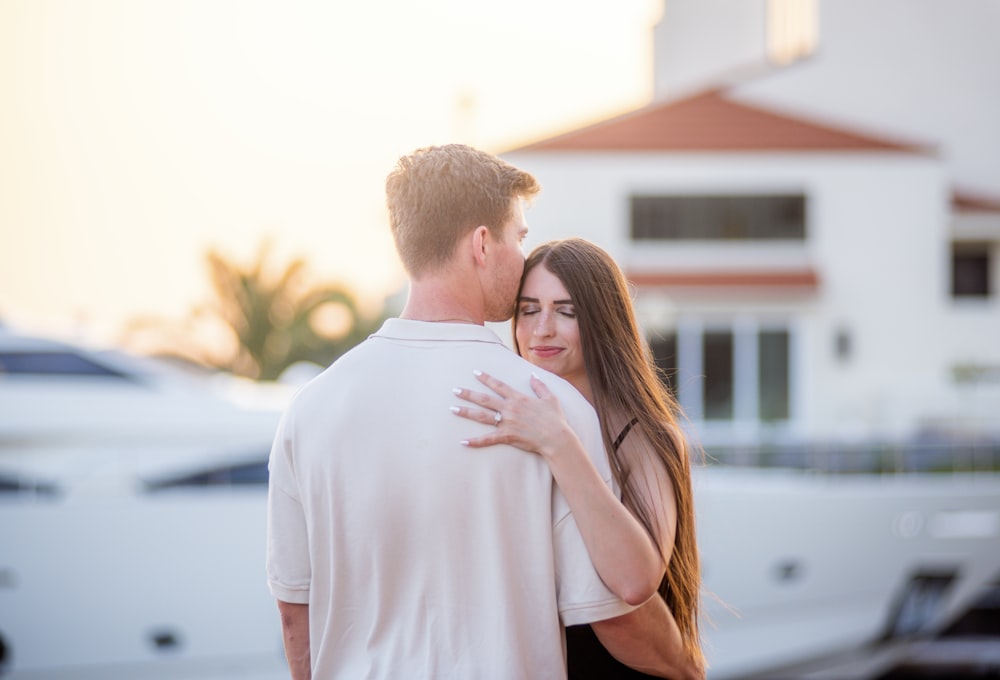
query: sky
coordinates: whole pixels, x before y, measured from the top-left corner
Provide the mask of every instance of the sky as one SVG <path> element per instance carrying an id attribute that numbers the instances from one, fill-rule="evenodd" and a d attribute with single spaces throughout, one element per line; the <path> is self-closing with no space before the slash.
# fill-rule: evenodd
<path id="1" fill-rule="evenodd" d="M 271 243 L 276 264 L 305 256 L 314 282 L 347 284 L 370 307 L 406 282 L 392 246 L 384 205 L 384 179 L 398 157 L 424 145 L 465 142 L 496 153 L 642 106 L 652 97 L 652 30 L 662 13 L 662 0 L 366 0 L 0 0 L 0 319 L 20 329 L 119 343 L 134 319 L 180 320 L 212 297 L 205 255 L 212 248 L 238 263 L 251 264 L 265 240 Z"/>

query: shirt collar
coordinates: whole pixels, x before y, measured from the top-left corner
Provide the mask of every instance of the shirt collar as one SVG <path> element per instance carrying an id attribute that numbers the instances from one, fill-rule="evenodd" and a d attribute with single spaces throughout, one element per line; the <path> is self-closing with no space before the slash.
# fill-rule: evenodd
<path id="1" fill-rule="evenodd" d="M 385 321 L 380 329 L 373 336 L 391 339 L 397 339 L 431 341 L 463 341 L 486 342 L 503 345 L 503 343 L 493 330 L 484 326 L 470 323 L 440 322 L 421 321 L 408 319 L 390 318 Z"/>

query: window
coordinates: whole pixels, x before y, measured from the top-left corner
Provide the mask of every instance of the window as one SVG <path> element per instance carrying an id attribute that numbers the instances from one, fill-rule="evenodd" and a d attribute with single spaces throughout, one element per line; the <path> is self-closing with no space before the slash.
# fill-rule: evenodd
<path id="1" fill-rule="evenodd" d="M 632 238 L 638 240 L 801 240 L 805 239 L 806 201 L 804 195 L 754 195 L 732 196 L 701 195 L 697 196 L 633 196 L 631 200 Z"/>
<path id="2" fill-rule="evenodd" d="M 268 482 L 268 460 L 266 456 L 258 460 L 216 467 L 198 472 L 178 477 L 147 482 L 146 489 L 152 492 L 181 488 L 195 488 L 253 486 L 266 486 Z"/>
<path id="3" fill-rule="evenodd" d="M 760 332 L 758 339 L 758 356 L 759 418 L 762 421 L 788 420 L 789 416 L 789 333 L 785 330 Z"/>
<path id="4" fill-rule="evenodd" d="M 738 326 L 703 328 L 697 325 L 681 326 L 676 333 L 662 333 L 650 336 L 649 342 L 653 357 L 668 387 L 672 389 L 683 409 L 691 419 L 718 422 L 734 421 L 768 423 L 788 421 L 792 417 L 791 362 L 792 335 L 787 328 L 762 327 L 752 322 Z"/>
<path id="5" fill-rule="evenodd" d="M 92 361 L 82 356 L 69 352 L 54 352 L 24 351 L 0 353 L 0 374 L 50 375 L 57 376 L 85 376 L 127 379 L 127 376 Z"/>
<path id="6" fill-rule="evenodd" d="M 952 297 L 977 298 L 990 297 L 990 253 L 988 244 L 975 244 L 955 243 L 952 248 Z"/>
<path id="7" fill-rule="evenodd" d="M 945 597 L 954 584 L 957 573 L 950 571 L 943 571 L 939 573 L 917 573 L 906 583 L 902 592 L 896 596 L 889 624 L 883 639 L 907 636 L 923 631 L 939 615 L 945 601 Z"/>
<path id="8" fill-rule="evenodd" d="M 720 419 L 729 420 L 733 419 L 734 375 L 733 332 L 708 332 L 702 336 L 704 368 L 703 406 L 702 410 L 704 418 L 716 420 Z"/>
<path id="9" fill-rule="evenodd" d="M 791 63 L 812 53 L 816 50 L 818 39 L 818 17 L 817 0 L 768 0 L 767 13 L 768 17 L 767 38 L 768 55 L 773 64 L 782 65 Z"/>
<path id="10" fill-rule="evenodd" d="M 668 388 L 677 396 L 677 337 L 675 333 L 658 334 L 650 338 L 649 342 L 652 355 L 655 363 L 660 372 L 660 376 Z"/>
<path id="11" fill-rule="evenodd" d="M 58 492 L 56 486 L 49 482 L 17 476 L 5 473 L 0 473 L 0 494 L 25 494 L 55 496 Z"/>

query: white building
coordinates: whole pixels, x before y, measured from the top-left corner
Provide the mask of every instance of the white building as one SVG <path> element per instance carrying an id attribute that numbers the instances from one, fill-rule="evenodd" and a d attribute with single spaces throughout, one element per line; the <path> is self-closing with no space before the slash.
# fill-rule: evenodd
<path id="1" fill-rule="evenodd" d="M 934 0 L 840 0 L 826 3 L 731 0 L 669 0 L 656 30 L 656 100 L 641 110 L 506 152 L 504 158 L 536 174 L 544 189 L 529 213 L 533 242 L 576 235 L 596 241 L 615 256 L 634 285 L 642 324 L 706 447 L 910 442 L 940 438 L 1000 436 L 1000 113 L 1000 5 L 994 2 Z M 766 30 L 783 13 L 799 21 L 776 22 L 789 31 Z"/>

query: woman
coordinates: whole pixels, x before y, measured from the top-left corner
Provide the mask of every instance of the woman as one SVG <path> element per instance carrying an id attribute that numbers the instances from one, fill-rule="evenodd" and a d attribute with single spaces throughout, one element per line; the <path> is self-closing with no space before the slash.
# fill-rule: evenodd
<path id="1" fill-rule="evenodd" d="M 568 380 L 591 402 L 598 414 L 620 501 L 607 487 L 564 420 L 557 401 L 537 377 L 531 381 L 536 397 L 525 395 L 486 374 L 478 377 L 494 394 L 457 389 L 458 396 L 488 410 L 465 407 L 454 409 L 458 415 L 482 422 L 497 423 L 496 432 L 466 442 L 475 448 L 504 442 L 543 456 L 571 506 L 599 574 L 613 591 L 628 602 L 638 605 L 657 592 L 673 616 L 686 655 L 699 672 L 704 666 L 698 627 L 700 571 L 695 533 L 689 450 L 679 425 L 681 409 L 661 381 L 638 329 L 624 277 L 610 255 L 595 245 L 579 238 L 539 245 L 527 259 L 514 319 L 515 350 L 527 360 Z M 618 663 L 603 647 L 587 625 L 567 629 L 569 677 L 648 677 Z"/>

